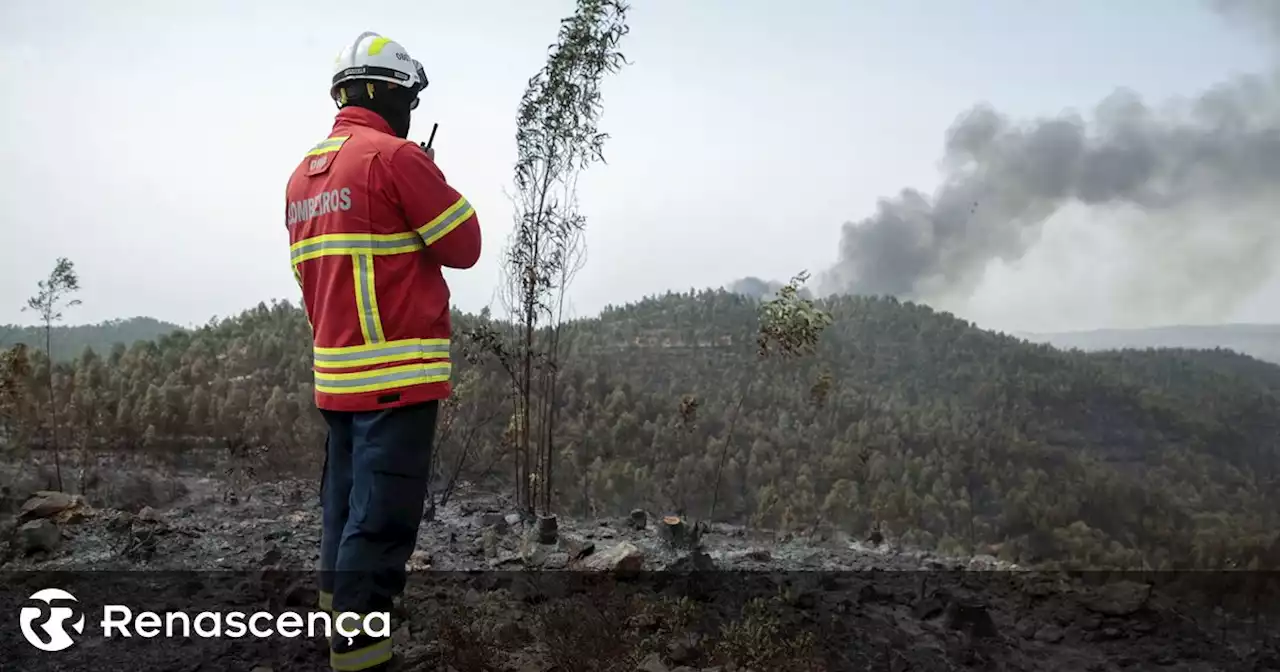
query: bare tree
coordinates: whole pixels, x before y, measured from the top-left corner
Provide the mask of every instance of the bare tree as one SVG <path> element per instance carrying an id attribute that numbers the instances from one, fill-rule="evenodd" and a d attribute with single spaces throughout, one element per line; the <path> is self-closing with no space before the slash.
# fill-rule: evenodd
<path id="1" fill-rule="evenodd" d="M 517 505 L 527 511 L 552 507 L 557 371 L 563 355 L 562 326 L 565 316 L 567 288 L 585 262 L 585 216 L 577 209 L 577 178 L 588 166 L 603 159 L 603 145 L 608 136 L 597 129 L 602 107 L 600 85 L 605 75 L 616 72 L 627 62 L 616 46 L 629 30 L 625 19 L 628 5 L 621 0 L 579 0 L 574 13 L 561 21 L 557 42 L 550 47 L 546 64 L 529 80 L 517 117 L 517 161 L 515 166 L 514 227 L 504 252 L 502 301 L 510 316 L 511 344 L 501 352 L 512 381 L 515 485 Z"/>
<path id="2" fill-rule="evenodd" d="M 483 392 L 479 389 L 481 374 L 474 368 L 469 368 L 454 382 L 453 395 L 441 404 L 435 450 L 433 450 L 431 474 L 433 485 L 439 482 L 439 493 L 430 503 L 432 517 L 435 508 L 445 506 L 453 495 L 462 476 L 477 458 L 483 437 L 481 433 L 487 426 L 501 415 L 504 410 L 502 404 L 484 404 Z M 478 474 L 480 478 L 487 476 L 502 455 L 501 451 L 494 451 L 494 455 Z M 473 359 L 470 349 L 464 345 L 464 355 L 468 360 Z"/>
<path id="3" fill-rule="evenodd" d="M 51 345 L 52 326 L 63 319 L 63 310 L 79 305 L 81 301 L 70 297 L 80 289 L 78 276 L 75 271 L 73 262 L 66 258 L 59 258 L 47 279 L 38 282 L 39 292 L 28 299 L 27 304 L 23 309 L 37 312 L 45 328 L 45 353 L 48 363 L 47 391 L 49 403 L 47 437 L 53 452 L 56 478 L 58 489 L 63 490 L 58 432 L 57 411 L 53 379 L 55 368 Z"/>
<path id="4" fill-rule="evenodd" d="M 672 420 L 674 439 L 681 449 L 676 452 L 685 455 L 695 455 L 692 443 L 698 423 L 698 410 L 701 403 L 697 396 L 690 394 L 683 394 L 679 402 L 677 416 Z M 669 507 L 679 516 L 683 517 L 688 510 L 689 480 L 680 468 L 678 461 L 673 476 L 667 483 L 661 485 L 665 490 L 665 498 Z"/>
<path id="5" fill-rule="evenodd" d="M 802 296 L 801 290 L 809 275 L 802 271 L 777 291 L 773 298 L 761 304 L 759 312 L 759 326 L 757 334 L 757 357 L 761 362 L 771 359 L 788 359 L 806 356 L 814 352 L 823 332 L 833 322 L 830 314 L 818 308 L 813 301 Z M 720 459 L 716 469 L 712 500 L 708 520 L 714 519 L 722 473 L 732 441 L 743 403 L 750 390 L 749 383 L 740 394 L 722 446 Z"/>

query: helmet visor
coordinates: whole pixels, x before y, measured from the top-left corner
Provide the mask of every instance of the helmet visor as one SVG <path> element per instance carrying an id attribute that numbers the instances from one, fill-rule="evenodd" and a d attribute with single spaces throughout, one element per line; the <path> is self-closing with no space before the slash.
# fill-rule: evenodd
<path id="1" fill-rule="evenodd" d="M 416 109 L 419 104 L 418 96 L 428 85 L 428 81 L 425 70 L 420 62 L 415 59 L 413 62 L 416 72 L 417 83 L 412 89 L 414 96 L 410 106 L 411 110 Z"/>
<path id="2" fill-rule="evenodd" d="M 419 93 L 428 86 L 428 80 L 424 69 L 421 63 L 415 59 L 413 62 L 416 72 L 418 83 L 415 88 L 415 92 Z"/>

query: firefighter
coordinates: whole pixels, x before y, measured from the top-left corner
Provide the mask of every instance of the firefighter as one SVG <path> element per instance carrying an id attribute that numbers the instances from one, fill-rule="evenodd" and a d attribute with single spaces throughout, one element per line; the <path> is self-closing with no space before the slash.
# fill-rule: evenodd
<path id="1" fill-rule="evenodd" d="M 339 109 L 330 135 L 306 152 L 287 183 L 286 216 L 293 270 L 312 331 L 315 401 L 329 428 L 321 493 L 323 508 L 319 606 L 333 614 L 389 611 L 406 584 L 406 563 L 413 550 L 424 508 L 439 402 L 450 394 L 450 293 L 441 268 L 469 269 L 478 261 L 482 237 L 474 207 L 444 179 L 432 152 L 407 139 L 411 115 L 428 83 L 423 68 L 397 42 L 367 31 L 342 50 L 335 63 L 330 94 Z M 330 641 L 330 665 L 335 670 L 377 670 L 391 663 L 391 642 L 378 619 L 371 619 L 372 629 L 352 638 L 334 634 Z"/>

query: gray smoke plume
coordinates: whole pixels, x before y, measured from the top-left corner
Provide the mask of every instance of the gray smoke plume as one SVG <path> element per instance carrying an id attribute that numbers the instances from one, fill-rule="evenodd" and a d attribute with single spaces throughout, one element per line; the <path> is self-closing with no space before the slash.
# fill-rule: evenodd
<path id="1" fill-rule="evenodd" d="M 1280 38 L 1280 4 L 1273 0 L 1209 0 L 1209 5 L 1218 12 L 1244 26 L 1267 32 L 1274 38 Z"/>
<path id="2" fill-rule="evenodd" d="M 993 259 L 1018 260 L 1035 244 L 1046 220 L 1071 206 L 1100 214 L 1131 213 L 1117 231 L 1150 252 L 1136 261 L 1151 292 L 1195 291 L 1208 302 L 1237 301 L 1268 278 L 1280 243 L 1280 75 L 1270 74 L 1223 83 L 1194 100 L 1152 109 L 1130 90 L 1117 91 L 1099 104 L 1087 120 L 1072 112 L 1021 124 L 984 105 L 961 114 L 945 135 L 942 185 L 932 197 L 910 188 L 880 201 L 873 217 L 843 225 L 837 265 L 817 277 L 823 293 L 887 294 L 910 298 L 968 297 Z M 1218 12 L 1280 41 L 1280 0 L 1210 0 Z M 1188 260 L 1196 266 L 1194 282 L 1165 283 L 1151 278 L 1189 273 Z M 1217 239 L 1211 256 L 1198 253 L 1206 236 Z M 1158 297 L 1134 295 L 1126 300 L 1151 301 Z"/>
<path id="3" fill-rule="evenodd" d="M 749 276 L 733 281 L 724 287 L 728 291 L 759 300 L 769 300 L 775 297 L 785 283 L 773 280 L 766 280 L 753 276 Z M 801 298 L 813 299 L 813 295 L 807 287 L 801 287 L 798 294 Z"/>

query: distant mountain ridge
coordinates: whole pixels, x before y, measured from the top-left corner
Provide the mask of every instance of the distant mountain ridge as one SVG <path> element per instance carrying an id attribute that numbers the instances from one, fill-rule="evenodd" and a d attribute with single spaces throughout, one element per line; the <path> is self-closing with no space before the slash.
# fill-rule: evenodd
<path id="1" fill-rule="evenodd" d="M 1127 329 L 1106 329 L 1060 332 L 1007 332 L 1012 336 L 1035 343 L 1048 344 L 1060 349 L 1077 349 L 1088 352 L 1111 350 L 1161 348 L 1209 350 L 1223 348 L 1280 365 L 1280 324 L 1244 324 L 1219 325 L 1180 325 Z M 65 361 L 79 356 L 86 346 L 105 355 L 117 342 L 129 346 L 138 341 L 149 341 L 185 328 L 178 325 L 148 317 L 107 320 L 93 325 L 54 326 L 52 339 L 56 358 Z M 0 350 L 21 342 L 41 349 L 45 346 L 43 326 L 0 325 Z M 759 299 L 769 297 L 783 283 L 750 278 L 745 278 L 730 284 L 729 291 Z"/>
<path id="2" fill-rule="evenodd" d="M 54 359 L 64 361 L 79 357 L 86 347 L 92 348 L 96 353 L 107 354 L 117 342 L 129 347 L 138 341 L 150 341 L 184 328 L 177 325 L 147 317 L 108 320 L 97 324 L 65 326 L 61 325 L 53 327 L 51 339 Z M 0 325 L 0 350 L 21 343 L 43 350 L 45 343 L 45 334 L 43 326 Z"/>
<path id="3" fill-rule="evenodd" d="M 1046 343 L 1062 349 L 1079 349 L 1085 351 L 1128 349 L 1167 348 L 1208 349 L 1221 348 L 1228 349 L 1266 361 L 1280 364 L 1280 324 L 1228 324 L 1224 325 L 1182 325 L 1135 329 L 1105 329 L 1086 331 L 1047 333 L 1015 332 L 1011 335 L 1038 343 Z"/>

